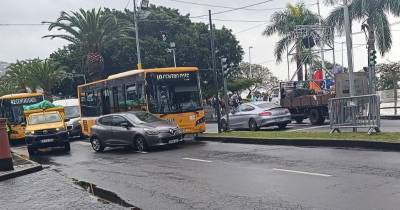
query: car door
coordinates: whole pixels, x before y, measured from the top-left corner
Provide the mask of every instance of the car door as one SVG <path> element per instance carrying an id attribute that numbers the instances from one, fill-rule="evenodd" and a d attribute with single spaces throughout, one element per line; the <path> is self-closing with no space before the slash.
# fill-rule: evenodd
<path id="1" fill-rule="evenodd" d="M 114 139 L 113 140 L 113 144 L 120 145 L 129 145 L 133 143 L 133 133 L 132 128 L 131 130 L 132 125 L 127 119 L 122 116 L 113 116 L 113 125 L 112 134 Z"/>
<path id="2" fill-rule="evenodd" d="M 106 144 L 109 144 L 110 140 L 111 142 L 113 137 L 112 134 L 112 116 L 105 116 L 107 117 L 103 117 L 98 120 L 99 124 L 96 129 L 97 137 L 101 140 Z"/>
<path id="3" fill-rule="evenodd" d="M 248 128 L 249 121 L 253 114 L 253 112 L 255 109 L 254 107 L 248 104 L 242 104 L 239 108 L 239 113 L 236 117 L 238 122 L 237 126 L 239 127 L 237 128 Z"/>

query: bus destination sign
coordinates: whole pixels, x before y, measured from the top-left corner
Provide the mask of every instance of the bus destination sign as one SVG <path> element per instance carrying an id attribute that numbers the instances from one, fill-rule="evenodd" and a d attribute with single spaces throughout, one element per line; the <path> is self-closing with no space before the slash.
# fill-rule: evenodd
<path id="1" fill-rule="evenodd" d="M 37 98 L 33 97 L 29 97 L 31 98 L 24 98 L 14 99 L 10 100 L 10 102 L 12 105 L 16 105 L 27 104 L 37 103 Z"/>
<path id="2" fill-rule="evenodd" d="M 190 74 L 188 73 L 173 73 L 169 74 L 158 74 L 157 76 L 157 80 L 181 80 L 181 79 L 185 80 L 190 79 Z"/>

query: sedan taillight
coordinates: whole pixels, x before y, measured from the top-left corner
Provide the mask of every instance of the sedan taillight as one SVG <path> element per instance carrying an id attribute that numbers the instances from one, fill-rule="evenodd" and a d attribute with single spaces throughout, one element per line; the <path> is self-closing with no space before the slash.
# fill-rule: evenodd
<path id="1" fill-rule="evenodd" d="M 290 113 L 289 109 L 285 109 L 285 113 Z"/>
<path id="2" fill-rule="evenodd" d="M 270 112 L 265 111 L 260 113 L 259 112 L 259 116 L 270 116 L 273 114 Z"/>

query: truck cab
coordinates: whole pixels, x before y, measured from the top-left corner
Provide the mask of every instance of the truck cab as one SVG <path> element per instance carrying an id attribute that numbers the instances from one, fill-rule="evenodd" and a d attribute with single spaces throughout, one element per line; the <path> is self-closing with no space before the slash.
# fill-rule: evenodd
<path id="1" fill-rule="evenodd" d="M 26 118 L 25 139 L 28 149 L 29 155 L 34 155 L 37 149 L 43 148 L 54 147 L 64 147 L 65 151 L 70 151 L 70 145 L 68 137 L 67 127 L 65 123 L 65 116 L 63 107 L 53 107 L 55 108 L 41 109 L 30 110 L 24 112 Z"/>

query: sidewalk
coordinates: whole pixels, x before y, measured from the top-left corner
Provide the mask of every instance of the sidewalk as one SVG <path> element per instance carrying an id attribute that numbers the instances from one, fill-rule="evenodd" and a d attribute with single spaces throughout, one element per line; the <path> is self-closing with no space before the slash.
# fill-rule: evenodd
<path id="1" fill-rule="evenodd" d="M 89 209 L 127 209 L 111 203 L 100 200 L 96 197 L 92 196 L 86 191 L 76 185 L 70 180 L 64 177 L 56 172 L 49 169 L 45 169 L 39 172 L 16 178 L 7 180 L 0 182 L 0 187 L 2 194 L 0 197 L 1 209 L 5 210 L 22 209 L 45 210 L 78 209 L 82 210 Z"/>
<path id="2" fill-rule="evenodd" d="M 0 171 L 0 181 L 2 181 L 13 178 L 17 177 L 36 172 L 42 170 L 42 166 L 41 165 L 27 159 L 26 159 L 15 153 L 12 153 L 13 162 L 14 168 L 14 170 L 10 171 Z"/>

